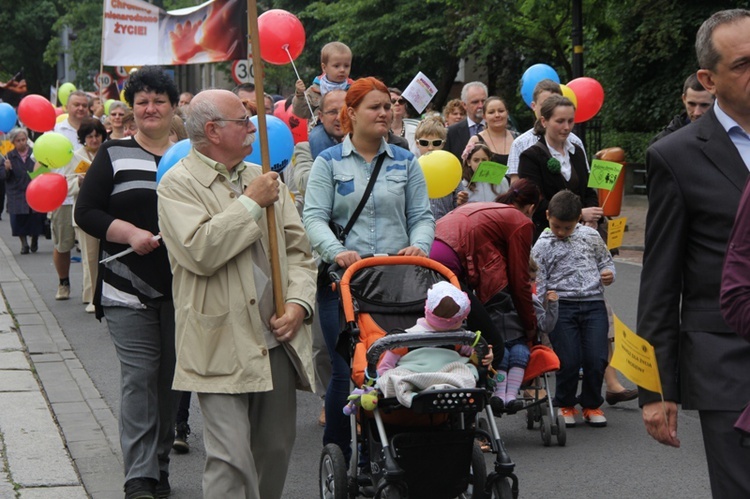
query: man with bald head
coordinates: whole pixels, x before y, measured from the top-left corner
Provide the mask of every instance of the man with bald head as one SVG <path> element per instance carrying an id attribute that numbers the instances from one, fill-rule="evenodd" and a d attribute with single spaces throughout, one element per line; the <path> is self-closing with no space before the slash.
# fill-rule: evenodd
<path id="1" fill-rule="evenodd" d="M 314 304 L 316 268 L 310 252 L 310 245 L 290 194 L 274 172 L 262 173 L 260 167 L 243 161 L 251 151 L 256 131 L 238 96 L 226 90 L 208 90 L 198 93 L 191 102 L 186 128 L 193 147 L 189 154 L 166 173 L 158 185 L 160 230 L 167 248 L 173 272 L 177 357 L 173 389 L 197 392 L 204 421 L 207 460 L 203 480 L 203 496 L 257 499 L 281 499 L 295 435 L 296 388 L 311 390 L 312 376 L 310 321 Z M 280 262 L 282 312 L 275 312 L 269 252 L 277 250 Z M 265 207 L 275 207 L 277 249 L 270 247 Z"/>

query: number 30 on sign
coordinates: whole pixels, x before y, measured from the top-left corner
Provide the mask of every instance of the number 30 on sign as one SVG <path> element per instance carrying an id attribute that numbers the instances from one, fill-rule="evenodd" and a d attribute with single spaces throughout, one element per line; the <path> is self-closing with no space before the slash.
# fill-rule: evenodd
<path id="1" fill-rule="evenodd" d="M 236 84 L 247 83 L 254 83 L 254 77 L 252 61 L 245 59 L 232 61 L 232 76 Z"/>

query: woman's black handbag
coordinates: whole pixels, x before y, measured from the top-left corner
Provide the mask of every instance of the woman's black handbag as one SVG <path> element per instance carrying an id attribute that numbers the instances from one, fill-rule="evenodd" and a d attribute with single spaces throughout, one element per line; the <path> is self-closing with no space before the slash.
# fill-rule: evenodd
<path id="1" fill-rule="evenodd" d="M 347 236 L 356 221 L 368 199 L 373 188 L 386 154 L 384 153 L 379 157 L 362 198 L 347 224 L 345 228 L 340 225 L 329 219 L 329 228 L 338 241 L 344 244 Z M 317 282 L 318 287 L 329 287 L 332 282 L 329 275 L 329 271 L 331 263 L 326 262 L 321 259 L 318 269 Z"/>

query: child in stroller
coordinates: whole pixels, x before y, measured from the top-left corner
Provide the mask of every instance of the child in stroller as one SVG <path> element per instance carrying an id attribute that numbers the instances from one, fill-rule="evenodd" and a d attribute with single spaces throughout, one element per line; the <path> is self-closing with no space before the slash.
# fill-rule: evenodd
<path id="1" fill-rule="evenodd" d="M 484 410 L 492 418 L 491 408 L 486 404 L 489 394 L 485 388 L 486 370 L 482 364 L 488 361 L 489 348 L 486 341 L 469 331 L 451 331 L 405 332 L 404 328 L 413 326 L 425 311 L 425 298 L 430 287 L 447 279 L 452 282 L 435 287 L 441 290 L 446 284 L 461 293 L 456 279 L 447 268 L 429 259 L 416 257 L 378 257 L 364 259 L 349 267 L 336 285 L 340 294 L 345 323 L 342 337 L 352 353 L 352 378 L 360 393 L 366 394 L 352 415 L 361 424 L 361 433 L 356 433 L 356 424 L 352 424 L 353 454 L 348 466 L 339 447 L 328 444 L 323 450 L 320 465 L 320 489 L 322 498 L 347 499 L 362 495 L 379 498 L 407 498 L 503 497 L 512 497 L 518 490 L 514 467 L 493 424 L 491 435 L 497 455 L 494 472 L 487 476 L 483 455 L 475 441 L 477 431 L 473 426 L 477 414 Z M 439 347 L 445 345 L 464 345 L 475 351 L 477 358 L 484 360 L 478 367 L 476 379 L 472 373 L 465 380 L 466 387 L 446 387 L 417 391 L 408 396 L 411 408 L 401 404 L 398 397 L 390 398 L 380 396 L 372 403 L 379 362 L 384 353 L 395 349 L 396 359 L 405 353 L 401 360 L 422 349 L 407 350 L 416 347 Z M 460 322 L 467 308 L 456 302 L 449 320 Z M 449 353 L 466 369 L 466 358 L 457 353 L 455 348 L 438 348 L 442 352 Z M 439 306 L 428 306 L 428 316 Z M 427 321 L 420 321 L 417 328 L 422 329 Z M 398 329 L 396 334 L 385 334 Z"/>

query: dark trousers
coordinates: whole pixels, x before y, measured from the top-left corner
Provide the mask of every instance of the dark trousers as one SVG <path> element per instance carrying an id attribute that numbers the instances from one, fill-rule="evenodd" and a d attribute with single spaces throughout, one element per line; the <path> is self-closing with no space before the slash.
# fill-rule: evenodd
<path id="1" fill-rule="evenodd" d="M 699 411 L 712 494 L 713 498 L 735 498 L 750 497 L 750 447 L 741 445 L 742 436 L 733 427 L 742 412 L 738 411 Z"/>

